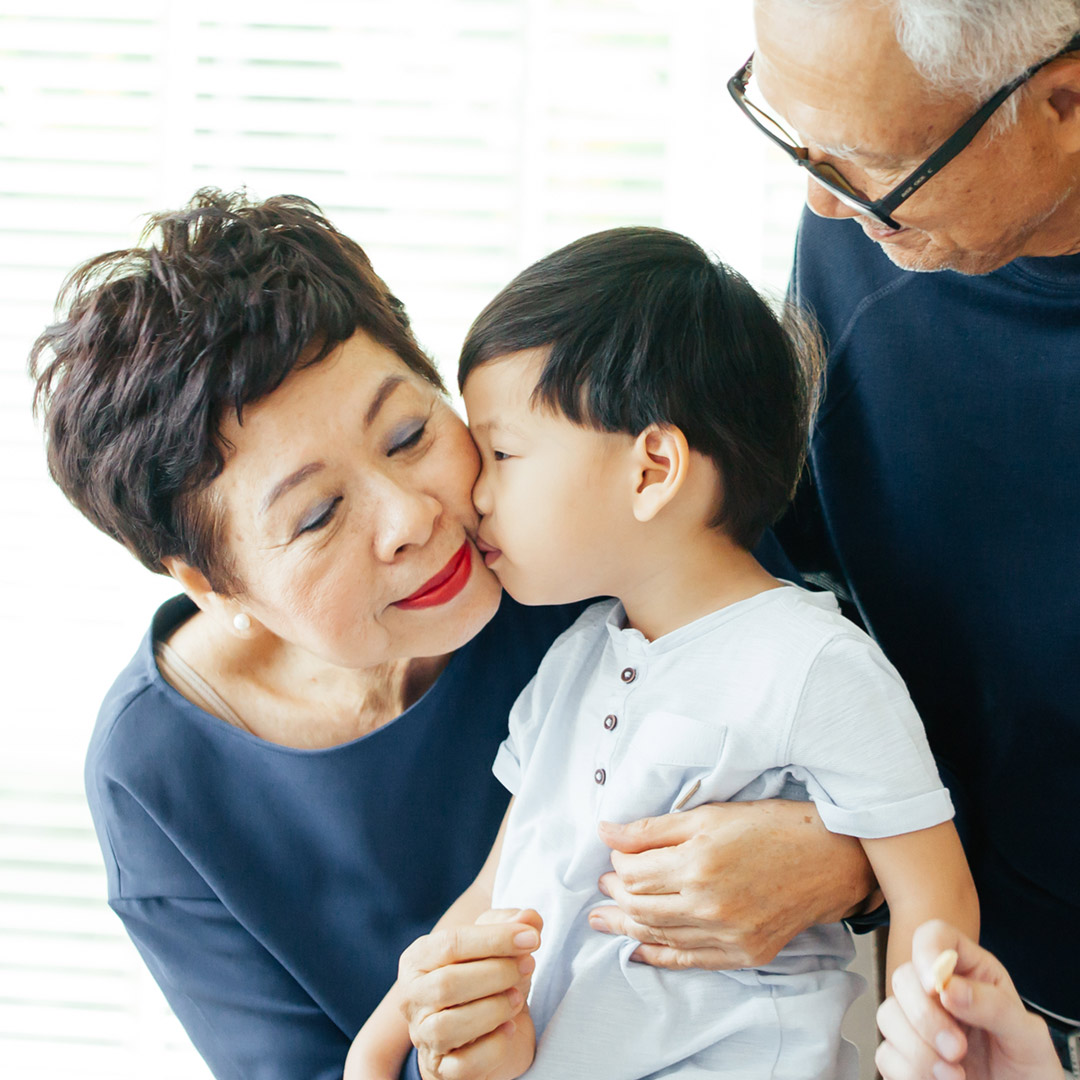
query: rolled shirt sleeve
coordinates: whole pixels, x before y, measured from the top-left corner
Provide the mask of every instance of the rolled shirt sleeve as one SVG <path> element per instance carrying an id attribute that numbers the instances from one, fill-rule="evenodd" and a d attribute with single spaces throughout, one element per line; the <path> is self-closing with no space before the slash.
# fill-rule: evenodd
<path id="1" fill-rule="evenodd" d="M 900 677 L 875 644 L 863 635 L 844 634 L 827 641 L 809 669 L 789 739 L 787 757 L 794 765 L 790 775 L 804 782 L 827 829 L 869 840 L 924 829 L 951 819 L 954 812 L 949 792 L 942 783 L 920 719 Z"/>

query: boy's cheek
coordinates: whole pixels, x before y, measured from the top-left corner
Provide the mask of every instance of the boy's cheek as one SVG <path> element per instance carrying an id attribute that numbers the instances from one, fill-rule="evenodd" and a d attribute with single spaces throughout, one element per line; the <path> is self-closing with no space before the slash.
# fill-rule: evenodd
<path id="1" fill-rule="evenodd" d="M 499 582 L 503 590 L 511 596 L 517 603 L 527 604 L 528 602 L 522 589 L 518 587 L 519 583 L 515 579 L 515 575 L 511 573 L 507 573 L 505 568 L 492 567 L 492 571 Z"/>
<path id="2" fill-rule="evenodd" d="M 584 598 L 575 592 L 572 585 L 561 575 L 553 576 L 539 568 L 532 571 L 523 571 L 520 567 L 506 563 L 505 555 L 492 569 L 504 590 L 517 602 L 526 606 L 546 606 L 556 604 L 571 603 Z"/>
<path id="3" fill-rule="evenodd" d="M 537 588 L 538 583 L 534 576 L 521 572 L 519 568 L 508 564 L 505 553 L 491 569 L 502 587 L 516 602 L 529 606 L 543 605 L 549 602 L 542 595 L 544 590 Z"/>

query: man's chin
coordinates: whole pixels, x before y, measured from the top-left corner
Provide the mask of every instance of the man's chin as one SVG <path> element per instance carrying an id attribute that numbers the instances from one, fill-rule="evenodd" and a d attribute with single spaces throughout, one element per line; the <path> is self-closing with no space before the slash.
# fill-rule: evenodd
<path id="1" fill-rule="evenodd" d="M 918 273 L 930 273 L 953 268 L 946 259 L 934 259 L 924 251 L 917 251 L 905 249 L 879 240 L 878 245 L 893 264 L 902 269 Z"/>
<path id="2" fill-rule="evenodd" d="M 983 275 L 992 272 L 1011 260 L 983 252 L 973 252 L 955 249 L 944 250 L 936 247 L 928 235 L 910 228 L 889 231 L 860 222 L 864 233 L 877 244 L 893 264 L 902 269 L 917 273 L 930 273 L 948 270 L 971 276 Z"/>

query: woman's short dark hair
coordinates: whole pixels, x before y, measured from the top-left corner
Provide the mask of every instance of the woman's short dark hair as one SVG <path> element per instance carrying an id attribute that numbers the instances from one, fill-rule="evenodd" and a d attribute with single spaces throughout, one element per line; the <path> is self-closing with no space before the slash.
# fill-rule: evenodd
<path id="1" fill-rule="evenodd" d="M 637 434 L 653 423 L 681 428 L 691 448 L 711 458 L 719 470 L 723 490 L 711 526 L 723 529 L 737 544 L 751 548 L 787 506 L 803 468 L 821 375 L 821 360 L 814 333 L 792 311 L 779 318 L 741 275 L 710 257 L 689 238 L 655 227 L 617 228 L 584 237 L 533 264 L 506 286 L 474 321 L 463 346 L 458 376 L 461 388 L 474 368 L 525 348 L 549 348 L 533 397 L 534 405 L 557 410 L 577 424 L 603 431 Z"/>
<path id="2" fill-rule="evenodd" d="M 256 204 L 242 195 L 204 188 L 181 210 L 153 215 L 137 247 L 92 258 L 71 273 L 57 300 L 62 319 L 42 332 L 30 354 L 30 375 L 37 380 L 33 407 L 43 413 L 50 473 L 72 503 L 99 528 L 125 545 L 150 569 L 164 573 L 163 559 L 174 555 L 203 572 L 216 591 L 235 592 L 242 588 L 222 543 L 222 511 L 205 490 L 223 468 L 229 447 L 219 432 L 223 417 L 272 393 L 294 369 L 318 363 L 359 329 L 393 352 L 409 367 L 441 390 L 440 376 L 415 341 L 404 307 L 374 271 L 362 248 L 336 230 L 310 200 L 284 194 Z"/>

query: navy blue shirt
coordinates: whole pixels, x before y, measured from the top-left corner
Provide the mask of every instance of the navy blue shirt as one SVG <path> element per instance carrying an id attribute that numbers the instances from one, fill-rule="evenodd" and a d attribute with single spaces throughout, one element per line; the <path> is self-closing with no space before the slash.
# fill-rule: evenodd
<path id="1" fill-rule="evenodd" d="M 829 351 L 826 393 L 813 441 L 810 476 L 776 533 L 799 571 L 825 574 L 847 591 L 864 623 L 907 681 L 958 805 L 958 819 L 983 905 L 983 942 L 1009 967 L 1022 994 L 1056 1013 L 1080 1018 L 1080 861 L 1075 848 L 1080 796 L 1080 256 L 1017 260 L 986 277 L 898 270 L 854 222 L 826 220 L 805 214 L 798 240 L 794 286 L 797 297 L 819 319 Z"/>
<path id="2" fill-rule="evenodd" d="M 498 614 L 478 636 L 456 653 L 431 689 L 399 718 L 355 741 L 323 750 L 298 750 L 263 741 L 204 712 L 163 681 L 153 657 L 153 641 L 164 639 L 196 610 L 185 597 L 163 604 L 133 660 L 119 676 L 103 703 L 86 761 L 86 791 L 107 867 L 109 900 L 196 1046 L 219 1080 L 338 1080 L 352 1038 L 394 979 L 401 950 L 429 928 L 477 873 L 493 841 L 509 797 L 490 771 L 512 704 L 555 637 L 571 623 L 581 608 L 523 608 L 505 596 Z"/>

